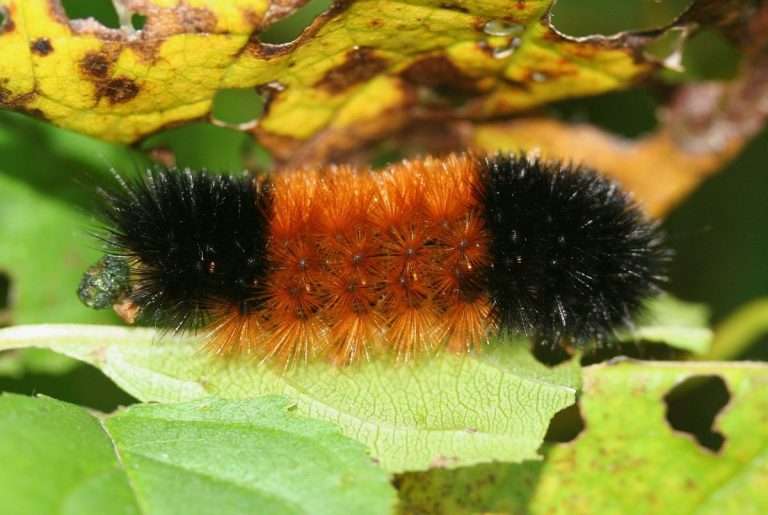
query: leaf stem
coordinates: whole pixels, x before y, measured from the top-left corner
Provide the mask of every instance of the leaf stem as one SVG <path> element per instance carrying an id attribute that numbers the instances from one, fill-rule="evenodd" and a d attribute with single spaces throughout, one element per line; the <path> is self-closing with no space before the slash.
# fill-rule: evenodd
<path id="1" fill-rule="evenodd" d="M 715 333 L 715 338 L 708 353 L 696 358 L 700 360 L 723 360 L 735 357 L 748 348 L 762 335 L 768 333 L 768 297 L 762 297 L 751 302 L 742 307 L 720 324 Z"/>

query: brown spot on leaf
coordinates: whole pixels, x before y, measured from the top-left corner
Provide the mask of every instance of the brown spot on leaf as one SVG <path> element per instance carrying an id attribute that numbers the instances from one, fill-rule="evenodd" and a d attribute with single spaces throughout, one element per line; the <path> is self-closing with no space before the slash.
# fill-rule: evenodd
<path id="1" fill-rule="evenodd" d="M 241 8 L 241 12 L 243 19 L 248 26 L 253 27 L 261 27 L 262 21 L 262 15 L 257 11 L 253 9 L 249 8 Z"/>
<path id="2" fill-rule="evenodd" d="M 126 77 L 110 77 L 112 67 L 113 67 L 114 58 L 104 53 L 90 53 L 83 58 L 80 64 L 80 68 L 85 78 L 89 80 L 96 86 L 95 97 L 97 101 L 106 97 L 111 105 L 127 102 L 134 98 L 139 92 L 140 88 L 133 79 Z"/>
<path id="3" fill-rule="evenodd" d="M 99 363 L 106 363 L 107 359 L 107 355 L 106 348 L 102 346 L 95 349 L 89 353 L 94 360 Z"/>
<path id="4" fill-rule="evenodd" d="M 38 55 L 45 56 L 53 52 L 53 48 L 48 38 L 39 38 L 32 42 L 30 46 L 32 52 Z"/>
<path id="5" fill-rule="evenodd" d="M 114 104 L 127 102 L 134 98 L 139 93 L 139 87 L 133 79 L 122 77 L 118 78 L 110 79 L 103 87 L 100 92 L 101 96 L 105 96 L 111 104 Z"/>
<path id="6" fill-rule="evenodd" d="M 0 34 L 11 32 L 15 29 L 15 24 L 11 16 L 11 14 L 6 7 L 0 6 Z"/>
<path id="7" fill-rule="evenodd" d="M 178 21 L 178 26 L 183 32 L 202 33 L 214 32 L 218 21 L 216 16 L 210 10 L 203 8 L 196 8 L 187 7 L 173 11 L 179 12 Z"/>
<path id="8" fill-rule="evenodd" d="M 14 92 L 4 86 L 0 86 L 0 108 L 6 108 L 24 110 L 26 105 L 33 101 L 35 96 L 34 92 L 32 92 L 21 94 L 14 94 Z M 2 82 L 7 84 L 7 80 Z"/>
<path id="9" fill-rule="evenodd" d="M 388 64 L 386 60 L 381 57 L 376 55 L 374 49 L 364 47 L 354 49 L 348 52 L 344 62 L 340 65 L 327 71 L 323 77 L 315 83 L 315 87 L 325 90 L 333 94 L 337 94 L 357 84 L 370 80 L 386 68 Z"/>
<path id="10" fill-rule="evenodd" d="M 477 89 L 475 80 L 468 77 L 459 70 L 449 58 L 443 55 L 432 55 L 416 61 L 402 72 L 402 76 L 409 82 L 417 85 L 431 87 L 447 87 L 465 91 Z"/>
<path id="11" fill-rule="evenodd" d="M 88 53 L 82 60 L 80 66 L 81 69 L 86 76 L 92 80 L 95 79 L 103 79 L 107 77 L 109 73 L 112 64 L 111 59 L 107 58 L 104 54 L 96 53 Z"/>
<path id="12" fill-rule="evenodd" d="M 33 108 L 29 109 L 23 107 L 19 110 L 32 117 L 45 121 L 49 121 L 45 114 L 41 109 L 37 108 Z"/>

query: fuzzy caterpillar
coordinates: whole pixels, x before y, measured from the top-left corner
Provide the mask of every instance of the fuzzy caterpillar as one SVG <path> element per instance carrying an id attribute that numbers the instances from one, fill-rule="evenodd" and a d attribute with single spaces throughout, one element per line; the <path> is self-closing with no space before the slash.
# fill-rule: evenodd
<path id="1" fill-rule="evenodd" d="M 630 324 L 644 299 L 659 292 L 668 255 L 657 227 L 616 183 L 590 170 L 513 155 L 480 156 L 463 154 L 401 162 L 380 171 L 357 171 L 343 165 L 283 174 L 268 182 L 246 175 L 224 175 L 169 169 L 151 170 L 138 177 L 122 177 L 119 186 L 100 191 L 105 258 L 86 273 L 78 291 L 84 303 L 99 308 L 126 301 L 140 321 L 175 330 L 204 331 L 207 348 L 222 356 L 251 356 L 288 365 L 322 356 L 340 364 L 388 353 L 403 361 L 425 352 L 478 350 L 494 332 L 518 331 L 551 343 L 583 344 L 607 339 Z"/>

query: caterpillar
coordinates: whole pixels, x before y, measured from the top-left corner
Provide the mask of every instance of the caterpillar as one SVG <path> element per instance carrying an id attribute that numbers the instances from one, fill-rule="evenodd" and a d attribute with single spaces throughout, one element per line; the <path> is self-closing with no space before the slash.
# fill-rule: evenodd
<path id="1" fill-rule="evenodd" d="M 248 356 L 289 365 L 321 357 L 343 365 L 385 354 L 404 362 L 424 353 L 477 351 L 496 333 L 518 332 L 550 344 L 582 345 L 609 340 L 616 332 L 630 326 L 644 300 L 660 292 L 668 256 L 660 229 L 617 183 L 588 168 L 513 154 L 492 155 L 457 154 L 404 161 L 376 171 L 334 166 L 281 174 L 270 180 L 246 174 L 223 175 L 168 168 L 151 169 L 135 176 L 120 176 L 117 186 L 100 189 L 99 236 L 105 244 L 105 257 L 86 272 L 78 290 L 82 302 L 94 308 L 121 305 L 129 318 L 175 331 L 202 332 L 206 348 L 221 356 Z"/>

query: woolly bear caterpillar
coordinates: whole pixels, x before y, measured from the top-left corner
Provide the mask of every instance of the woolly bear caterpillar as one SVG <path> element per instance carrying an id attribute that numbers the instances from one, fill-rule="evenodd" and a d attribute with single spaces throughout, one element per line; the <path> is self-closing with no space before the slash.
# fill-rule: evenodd
<path id="1" fill-rule="evenodd" d="M 107 256 L 85 274 L 78 293 L 85 304 L 99 308 L 120 302 L 134 308 L 139 321 L 180 330 L 205 331 L 207 349 L 225 356 L 251 355 L 287 365 L 321 356 L 342 364 L 387 352 L 404 361 L 424 352 L 477 350 L 494 332 L 521 332 L 551 343 L 602 341 L 630 324 L 644 299 L 658 293 L 668 255 L 658 228 L 615 183 L 591 170 L 514 155 L 479 156 L 465 154 L 401 162 L 380 171 L 356 171 L 343 165 L 283 174 L 268 183 L 248 175 L 225 175 L 169 169 L 150 170 L 141 176 L 121 178 L 120 185 L 103 191 L 99 214 Z"/>

